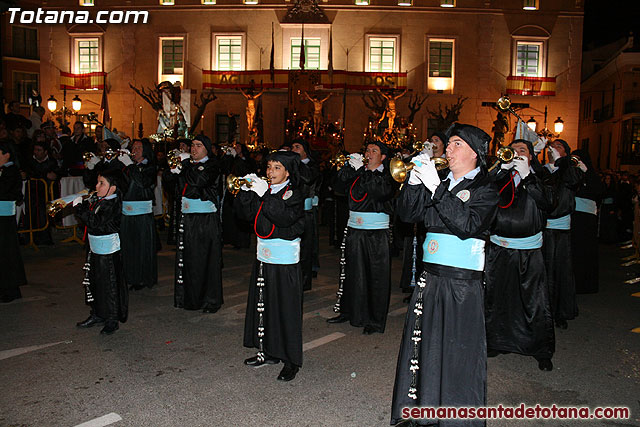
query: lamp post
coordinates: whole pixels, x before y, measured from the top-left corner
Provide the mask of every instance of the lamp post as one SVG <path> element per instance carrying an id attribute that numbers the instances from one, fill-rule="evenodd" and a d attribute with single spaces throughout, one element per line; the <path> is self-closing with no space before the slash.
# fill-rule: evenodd
<path id="1" fill-rule="evenodd" d="M 68 125 L 67 118 L 68 115 L 77 114 L 81 109 L 82 105 L 82 101 L 77 94 L 72 100 L 72 108 L 73 112 L 69 111 L 66 106 L 66 87 L 63 87 L 63 103 L 62 108 L 58 111 L 58 101 L 52 94 L 47 101 L 47 107 L 52 115 L 57 116 L 62 125 Z"/>
<path id="2" fill-rule="evenodd" d="M 544 115 L 544 128 L 537 132 L 539 136 L 549 140 L 553 138 L 558 138 L 564 129 L 564 122 L 560 116 L 554 121 L 554 132 L 548 129 L 547 125 L 548 109 L 545 104 Z M 531 118 L 527 121 L 527 125 L 531 130 L 536 131 L 537 123 L 532 115 Z M 546 153 L 543 149 L 543 163 L 546 159 Z M 532 107 L 527 107 L 537 112 L 542 112 Z"/>

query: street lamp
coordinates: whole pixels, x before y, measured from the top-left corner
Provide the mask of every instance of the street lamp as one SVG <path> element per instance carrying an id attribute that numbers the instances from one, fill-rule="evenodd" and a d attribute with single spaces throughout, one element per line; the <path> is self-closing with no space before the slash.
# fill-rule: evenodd
<path id="1" fill-rule="evenodd" d="M 80 98 L 79 98 L 77 94 L 72 100 L 72 108 L 76 113 L 80 111 L 82 106 L 82 102 Z"/>
<path id="2" fill-rule="evenodd" d="M 527 125 L 531 130 L 535 132 L 536 131 L 537 123 L 533 116 L 532 115 L 528 121 L 527 120 Z"/>
<path id="3" fill-rule="evenodd" d="M 47 107 L 51 113 L 55 112 L 57 109 L 57 101 L 53 95 L 51 95 L 49 99 L 47 101 Z"/>
<path id="4" fill-rule="evenodd" d="M 559 134 L 563 132 L 564 128 L 564 122 L 559 116 L 555 122 L 554 120 L 554 131 Z"/>

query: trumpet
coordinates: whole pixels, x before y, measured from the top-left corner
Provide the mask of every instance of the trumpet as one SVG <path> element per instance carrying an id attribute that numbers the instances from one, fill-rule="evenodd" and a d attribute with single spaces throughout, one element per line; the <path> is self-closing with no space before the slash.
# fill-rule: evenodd
<path id="1" fill-rule="evenodd" d="M 245 185 L 250 188 L 252 185 L 252 180 L 244 178 L 240 178 L 230 174 L 227 176 L 226 183 L 228 191 L 235 196 L 241 189 L 241 187 Z M 270 183 L 270 178 L 266 177 L 259 177 L 264 180 L 268 183 Z"/>
<path id="2" fill-rule="evenodd" d="M 84 199 L 90 198 L 95 195 L 96 191 L 89 192 L 88 190 L 82 190 L 81 192 L 62 197 L 58 199 L 52 201 L 48 204 L 46 209 L 49 216 L 53 218 L 60 212 L 63 210 L 78 197 L 82 197 Z"/>
<path id="3" fill-rule="evenodd" d="M 389 163 L 389 167 L 392 178 L 397 182 L 402 183 L 406 180 L 408 173 L 417 165 L 413 162 L 405 163 L 402 159 L 398 157 L 394 157 Z M 445 169 L 449 167 L 448 161 L 446 158 L 436 157 L 431 159 L 434 163 L 437 170 L 439 171 Z"/>
<path id="4" fill-rule="evenodd" d="M 500 97 L 496 103 L 498 109 L 503 112 L 508 112 L 514 115 L 515 117 L 524 122 L 524 121 L 515 111 L 511 106 L 512 103 L 509 96 L 508 95 L 504 95 Z"/>
<path id="5" fill-rule="evenodd" d="M 88 162 L 97 157 L 103 160 L 112 160 L 120 155 L 125 154 L 131 157 L 133 155 L 126 149 L 122 149 L 114 150 L 110 148 L 105 151 L 104 155 L 97 155 L 92 152 L 87 152 L 83 153 L 83 161 Z"/>
<path id="6" fill-rule="evenodd" d="M 515 152 L 512 147 L 504 146 L 499 148 L 496 154 L 497 159 L 495 162 L 488 170 L 490 173 L 494 169 L 501 163 L 509 163 L 516 159 L 522 159 L 522 157 L 516 156 Z"/>
<path id="7" fill-rule="evenodd" d="M 168 164 L 170 169 L 181 169 L 182 165 L 182 160 L 180 156 L 180 154 L 184 154 L 178 149 L 174 149 L 169 152 L 168 159 Z"/>
<path id="8" fill-rule="evenodd" d="M 338 170 L 340 170 L 349 160 L 349 156 L 341 153 L 338 153 L 331 161 L 330 159 L 330 164 Z"/>
<path id="9" fill-rule="evenodd" d="M 569 159 L 570 165 L 574 167 L 578 167 L 579 163 L 581 160 L 579 156 L 574 155 L 570 155 Z"/>

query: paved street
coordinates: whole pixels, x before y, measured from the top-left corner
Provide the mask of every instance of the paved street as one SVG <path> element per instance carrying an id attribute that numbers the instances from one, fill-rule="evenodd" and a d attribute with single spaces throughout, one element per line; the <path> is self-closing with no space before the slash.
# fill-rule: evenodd
<path id="1" fill-rule="evenodd" d="M 115 426 L 385 426 L 389 424 L 391 399 L 397 354 L 406 310 L 398 285 L 400 259 L 394 258 L 394 282 L 386 334 L 366 336 L 347 324 L 331 325 L 324 322 L 332 313 L 337 280 L 338 252 L 327 244 L 326 229 L 321 229 L 321 271 L 304 300 L 304 365 L 294 382 L 284 383 L 275 380 L 282 365 L 250 368 L 241 363 L 254 352 L 242 346 L 242 333 L 250 267 L 254 257 L 253 250 L 224 249 L 224 307 L 216 315 L 173 309 L 173 265 L 175 251 L 165 245 L 159 256 L 159 287 L 130 294 L 129 320 L 112 336 L 99 336 L 99 328 L 79 330 L 74 323 L 87 317 L 88 309 L 83 303 L 82 279 L 83 249 L 78 244 L 62 244 L 36 252 L 30 248 L 22 248 L 30 284 L 22 288 L 23 299 L 0 306 L 0 321 L 3 326 L 0 341 L 0 426 L 73 426 L 106 416 L 90 425 L 104 425 L 119 419 Z M 640 290 L 640 285 L 623 285 L 635 267 L 620 268 L 620 258 L 632 252 L 605 245 L 601 249 L 601 290 L 599 294 L 579 296 L 580 316 L 565 330 L 557 330 L 557 347 L 553 372 L 540 372 L 533 358 L 504 354 L 488 361 L 488 404 L 529 405 L 628 406 L 631 410 L 631 420 L 592 421 L 589 425 L 640 425 L 640 335 L 630 330 L 640 326 L 640 298 L 630 296 Z M 488 426 L 539 425 L 539 421 L 517 423 L 502 420 L 488 422 Z M 545 425 L 588 425 L 584 422 L 554 422 Z"/>

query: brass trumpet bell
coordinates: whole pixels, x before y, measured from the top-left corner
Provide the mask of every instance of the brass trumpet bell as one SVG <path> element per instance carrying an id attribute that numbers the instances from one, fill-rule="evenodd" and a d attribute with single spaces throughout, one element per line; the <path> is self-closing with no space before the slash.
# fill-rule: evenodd
<path id="1" fill-rule="evenodd" d="M 521 157 L 516 156 L 515 150 L 508 146 L 504 146 L 499 148 L 496 154 L 497 159 L 495 163 L 488 169 L 489 172 L 496 168 L 499 164 L 504 163 L 509 163 L 513 161 L 513 160 L 517 158 L 521 159 Z"/>
<path id="2" fill-rule="evenodd" d="M 47 204 L 46 209 L 48 215 L 53 218 L 60 212 L 63 210 L 78 197 L 85 199 L 89 198 L 95 194 L 95 191 L 90 193 L 86 190 L 54 200 Z"/>
<path id="3" fill-rule="evenodd" d="M 331 161 L 330 159 L 330 164 L 338 170 L 340 170 L 349 159 L 349 157 L 348 156 L 341 153 L 337 154 Z"/>
<path id="4" fill-rule="evenodd" d="M 240 178 L 230 174 L 227 177 L 226 182 L 227 190 L 235 196 L 241 189 L 241 187 L 245 185 L 250 188 L 252 185 L 252 181 L 244 178 Z M 270 183 L 270 179 L 266 177 L 260 177 L 268 183 Z"/>
<path id="5" fill-rule="evenodd" d="M 570 155 L 569 161 L 571 166 L 576 167 L 577 167 L 579 163 L 581 160 L 578 156 L 574 155 Z"/>
<path id="6" fill-rule="evenodd" d="M 509 96 L 508 95 L 504 95 L 500 97 L 496 103 L 497 107 L 502 111 L 506 112 L 510 110 L 511 105 L 511 101 Z"/>
<path id="7" fill-rule="evenodd" d="M 399 157 L 395 157 L 390 160 L 389 167 L 392 178 L 397 182 L 402 183 L 406 180 L 409 172 L 415 167 L 415 163 L 412 162 L 406 163 Z M 445 169 L 449 166 L 447 158 L 436 157 L 431 159 L 434 163 L 437 170 L 441 170 Z"/>

